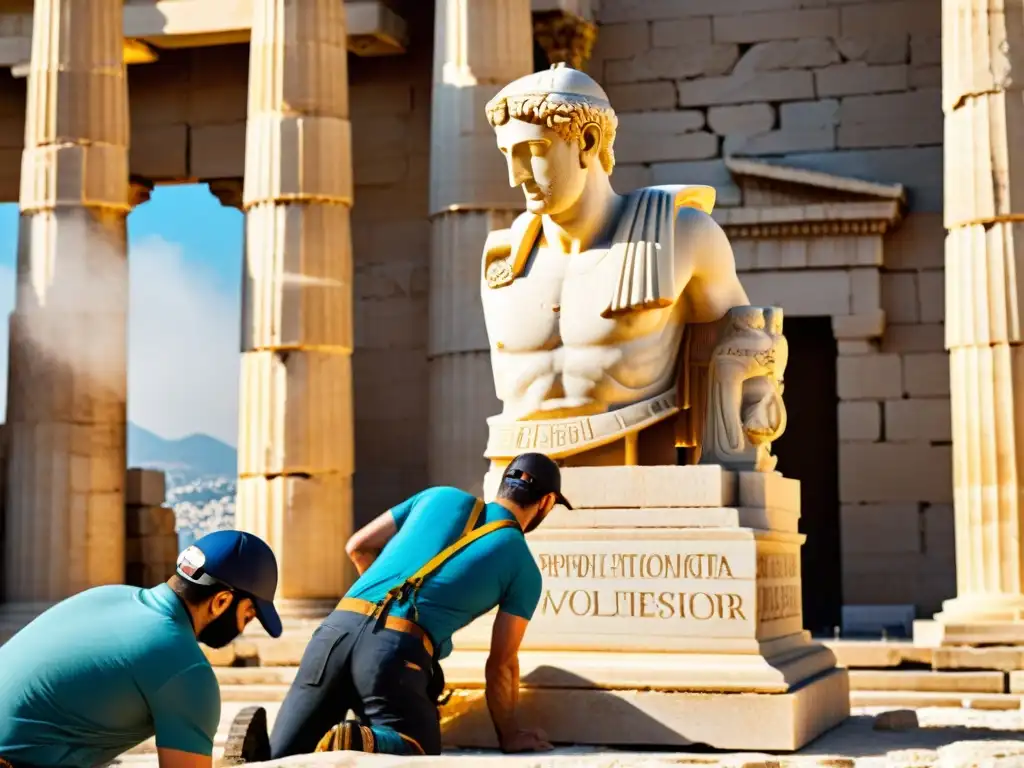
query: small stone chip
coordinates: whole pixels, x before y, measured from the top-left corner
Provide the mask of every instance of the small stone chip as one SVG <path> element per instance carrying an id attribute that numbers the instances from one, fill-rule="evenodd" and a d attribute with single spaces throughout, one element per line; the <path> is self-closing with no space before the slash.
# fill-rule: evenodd
<path id="1" fill-rule="evenodd" d="M 900 709 L 882 712 L 875 717 L 873 726 L 874 730 L 902 731 L 916 729 L 919 724 L 916 711 L 909 709 Z"/>

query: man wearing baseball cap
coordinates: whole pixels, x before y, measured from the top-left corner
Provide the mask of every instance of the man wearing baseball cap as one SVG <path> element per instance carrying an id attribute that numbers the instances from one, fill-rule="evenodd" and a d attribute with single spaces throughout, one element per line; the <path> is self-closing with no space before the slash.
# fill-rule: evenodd
<path id="1" fill-rule="evenodd" d="M 352 536 L 345 548 L 361 576 L 311 638 L 294 681 L 280 709 L 270 738 L 272 759 L 313 751 L 344 750 L 397 754 L 439 754 L 441 747 L 438 701 L 445 682 L 438 662 L 452 652 L 452 634 L 497 606 L 489 656 L 485 667 L 486 699 L 501 748 L 508 753 L 551 750 L 542 731 L 519 727 L 516 710 L 519 683 L 518 648 L 541 595 L 542 577 L 523 535 L 536 528 L 557 503 L 571 508 L 562 494 L 559 466 L 542 454 L 532 453 L 517 457 L 504 471 L 495 502 L 487 504 L 456 488 L 436 487 L 425 490 L 384 513 Z M 359 721 L 344 721 L 349 709 L 357 714 Z"/>
<path id="2" fill-rule="evenodd" d="M 257 618 L 272 637 L 281 635 L 281 622 L 272 602 L 279 578 L 276 558 L 265 542 L 251 534 L 233 530 L 209 533 L 179 555 L 175 574 L 165 583 L 149 590 L 116 584 L 92 588 L 64 600 L 40 615 L 0 648 L 0 761 L 16 768 L 90 768 L 107 762 L 155 735 L 160 768 L 207 768 L 212 765 L 213 740 L 220 718 L 220 694 L 216 677 L 198 642 L 218 649 L 233 641 L 253 618 Z"/>

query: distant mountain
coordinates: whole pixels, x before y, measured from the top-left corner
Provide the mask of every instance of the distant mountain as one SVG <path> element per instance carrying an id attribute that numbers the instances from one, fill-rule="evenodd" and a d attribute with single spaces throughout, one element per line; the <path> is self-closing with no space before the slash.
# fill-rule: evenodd
<path id="1" fill-rule="evenodd" d="M 234 479 L 237 471 L 237 451 L 229 445 L 207 435 L 196 434 L 177 440 L 168 440 L 129 422 L 128 429 L 128 466 L 154 468 L 179 472 L 188 476 L 213 476 Z"/>

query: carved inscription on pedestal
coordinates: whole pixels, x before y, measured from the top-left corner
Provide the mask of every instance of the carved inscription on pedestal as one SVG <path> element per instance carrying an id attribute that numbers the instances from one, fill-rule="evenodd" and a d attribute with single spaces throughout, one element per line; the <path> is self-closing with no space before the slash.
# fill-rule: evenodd
<path id="1" fill-rule="evenodd" d="M 544 580 L 544 589 L 532 623 L 542 632 L 621 634 L 646 633 L 655 635 L 752 637 L 755 633 L 756 595 L 754 541 L 682 541 L 634 540 L 618 541 L 535 541 L 530 543 Z"/>
<path id="2" fill-rule="evenodd" d="M 529 543 L 543 578 L 543 591 L 531 625 L 531 635 L 560 633 L 580 637 L 582 642 L 591 635 L 757 638 L 764 639 L 800 630 L 802 617 L 799 554 L 787 544 L 703 537 L 683 540 L 651 539 L 596 540 L 584 541 L 535 539 Z"/>
<path id="3" fill-rule="evenodd" d="M 678 592 L 655 589 L 647 590 L 562 589 L 554 593 L 549 589 L 543 592 L 541 611 L 558 616 L 564 611 L 575 616 L 650 618 L 676 618 L 704 621 L 714 618 L 745 619 L 741 594 L 702 591 Z M 637 579 L 655 581 L 735 579 L 727 557 L 716 553 L 675 554 L 543 554 L 538 557 L 542 575 L 556 577 L 574 575 L 579 578 L 608 579 Z"/>
<path id="4" fill-rule="evenodd" d="M 757 555 L 757 619 L 760 631 L 760 625 L 787 619 L 802 619 L 802 604 L 799 555 L 794 553 L 776 553 L 762 552 Z"/>

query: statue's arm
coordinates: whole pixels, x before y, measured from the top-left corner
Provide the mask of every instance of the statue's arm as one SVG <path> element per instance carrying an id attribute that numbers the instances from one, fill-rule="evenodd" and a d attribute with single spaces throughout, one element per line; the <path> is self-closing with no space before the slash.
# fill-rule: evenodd
<path id="1" fill-rule="evenodd" d="M 495 357 L 497 351 L 495 345 L 496 336 L 494 327 L 499 318 L 495 317 L 493 304 L 489 299 L 489 294 L 501 288 L 508 283 L 501 279 L 511 272 L 501 265 L 507 264 L 512 251 L 513 234 L 511 229 L 490 230 L 485 243 L 481 259 L 480 292 L 484 317 L 485 331 L 487 335 L 491 358 L 490 367 L 495 394 L 503 403 L 500 372 L 500 366 Z"/>
<path id="2" fill-rule="evenodd" d="M 711 216 L 696 208 L 684 207 L 677 212 L 674 239 L 678 280 L 684 278 L 683 292 L 690 306 L 690 322 L 703 323 L 717 321 L 733 308 L 750 305 L 749 299 L 738 277 L 733 251 L 723 229 Z"/>

